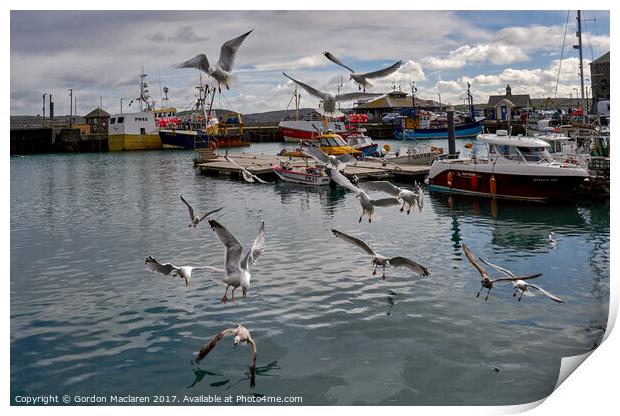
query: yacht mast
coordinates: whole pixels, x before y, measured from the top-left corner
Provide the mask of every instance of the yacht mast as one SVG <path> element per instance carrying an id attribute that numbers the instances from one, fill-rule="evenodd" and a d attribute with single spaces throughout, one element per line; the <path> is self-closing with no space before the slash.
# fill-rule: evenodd
<path id="1" fill-rule="evenodd" d="M 579 64 L 581 91 L 582 122 L 587 123 L 587 111 L 584 92 L 584 81 L 583 60 L 582 45 L 581 12 L 579 9 L 577 12 L 577 27 L 578 45 L 574 46 L 579 50 Z"/>

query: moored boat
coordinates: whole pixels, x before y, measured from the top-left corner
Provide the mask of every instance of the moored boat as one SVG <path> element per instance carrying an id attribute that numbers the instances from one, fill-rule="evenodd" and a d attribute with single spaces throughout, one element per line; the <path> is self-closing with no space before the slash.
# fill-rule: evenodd
<path id="1" fill-rule="evenodd" d="M 478 136 L 478 142 L 486 144 L 487 158 L 482 158 L 475 155 L 469 158 L 458 159 L 437 158 L 431 166 L 428 181 L 430 190 L 435 191 L 464 193 L 494 197 L 536 200 L 561 199 L 571 199 L 575 197 L 577 189 L 589 176 L 586 170 L 571 164 L 559 163 L 547 151 L 549 144 L 540 139 L 520 136 L 516 137 L 509 136 L 505 130 L 499 130 L 494 134 L 483 134 Z"/>
<path id="2" fill-rule="evenodd" d="M 361 150 L 357 150 L 347 144 L 341 136 L 331 131 L 326 132 L 326 133 L 319 135 L 314 142 L 309 142 L 313 145 L 318 145 L 321 150 L 326 154 L 335 156 L 345 154 L 349 154 L 356 157 L 362 154 Z M 277 154 L 281 156 L 303 157 L 304 155 L 301 149 L 284 149 Z"/>
<path id="3" fill-rule="evenodd" d="M 281 162 L 280 166 L 273 166 L 272 169 L 281 180 L 293 183 L 318 186 L 323 185 L 327 185 L 331 182 L 329 176 L 325 173 L 323 168 L 319 167 L 314 167 L 303 165 L 294 165 L 288 162 Z"/>
<path id="4" fill-rule="evenodd" d="M 314 141 L 318 140 L 322 130 L 331 130 L 337 133 L 346 133 L 346 128 L 345 123 L 336 121 L 329 121 L 326 129 L 323 121 L 319 120 L 284 120 L 279 123 L 279 129 L 285 142 L 293 142 L 297 143 L 301 141 Z"/>
<path id="5" fill-rule="evenodd" d="M 143 150 L 156 149 L 161 149 L 162 145 L 155 120 L 154 115 L 152 111 L 141 111 L 143 112 L 118 114 L 111 115 L 109 127 L 108 145 L 109 151 Z"/>
<path id="6" fill-rule="evenodd" d="M 362 152 L 366 156 L 376 156 L 378 149 L 378 144 L 373 142 L 371 138 L 365 134 L 366 130 L 362 128 L 358 128 L 356 131 L 348 135 L 347 140 L 347 144 L 353 148 Z"/>

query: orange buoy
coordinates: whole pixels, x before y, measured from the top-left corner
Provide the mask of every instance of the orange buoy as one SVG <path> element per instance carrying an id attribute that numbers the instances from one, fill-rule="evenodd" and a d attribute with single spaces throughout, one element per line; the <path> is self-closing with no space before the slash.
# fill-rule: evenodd
<path id="1" fill-rule="evenodd" d="M 491 194 L 495 195 L 496 193 L 496 181 L 493 175 L 492 175 L 490 179 L 490 190 Z"/>
<path id="2" fill-rule="evenodd" d="M 450 170 L 447 175 L 447 183 L 450 188 L 452 187 L 453 181 L 453 174 Z"/>
<path id="3" fill-rule="evenodd" d="M 478 187 L 478 179 L 476 174 L 474 174 L 471 178 L 471 185 L 474 190 L 476 190 Z"/>

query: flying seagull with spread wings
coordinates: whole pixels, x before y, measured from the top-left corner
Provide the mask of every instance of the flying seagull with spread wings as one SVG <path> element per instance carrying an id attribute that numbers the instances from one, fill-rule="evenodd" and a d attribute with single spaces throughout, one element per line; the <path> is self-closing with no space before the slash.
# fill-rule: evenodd
<path id="1" fill-rule="evenodd" d="M 362 213 L 359 218 L 358 222 L 361 222 L 364 217 L 368 218 L 368 222 L 372 224 L 372 220 L 379 220 L 380 218 L 375 212 L 375 207 L 385 207 L 399 204 L 398 199 L 393 197 L 378 199 L 371 199 L 366 192 L 352 184 L 351 181 L 336 169 L 326 168 L 325 171 L 332 181 L 337 184 L 347 188 L 355 193 L 357 198 L 360 200 L 360 205 L 362 209 Z"/>
<path id="2" fill-rule="evenodd" d="M 523 278 L 519 278 L 511 271 L 499 266 L 493 264 L 479 257 L 479 260 L 503 274 L 508 277 L 519 279 L 512 281 L 515 291 L 512 297 L 516 297 L 518 292 L 521 291 L 518 301 L 521 301 L 522 296 L 527 292 L 529 288 L 535 289 L 545 296 L 554 301 L 560 303 L 565 303 L 562 299 L 548 292 L 541 287 L 537 285 L 531 284 L 524 281 Z"/>
<path id="3" fill-rule="evenodd" d="M 323 110 L 327 113 L 334 113 L 336 110 L 336 102 L 350 101 L 365 98 L 370 98 L 383 95 L 383 94 L 360 92 L 347 93 L 334 95 L 320 91 L 308 85 L 289 76 L 283 72 L 284 75 L 308 92 L 311 95 L 321 99 L 323 106 Z"/>
<path id="4" fill-rule="evenodd" d="M 318 147 L 307 144 L 302 144 L 301 148 L 304 155 L 313 158 L 318 164 L 341 171 L 343 171 L 347 165 L 356 163 L 358 161 L 354 157 L 347 153 L 336 156 L 326 154 Z"/>
<path id="5" fill-rule="evenodd" d="M 248 329 L 237 323 L 237 327 L 225 329 L 219 333 L 207 343 L 203 345 L 194 362 L 198 363 L 208 355 L 210 351 L 214 348 L 221 339 L 229 335 L 235 335 L 233 343 L 235 347 L 239 344 L 245 342 L 250 346 L 252 354 L 252 366 L 250 387 L 255 387 L 256 363 L 257 350 L 256 343 L 252 337 Z"/>
<path id="6" fill-rule="evenodd" d="M 250 286 L 251 275 L 250 270 L 252 265 L 256 264 L 257 260 L 264 250 L 265 246 L 264 221 L 262 221 L 258 234 L 253 243 L 252 246 L 243 259 L 241 257 L 243 248 L 238 239 L 223 226 L 213 219 L 209 219 L 208 221 L 214 231 L 225 247 L 225 261 L 223 282 L 227 284 L 225 294 L 220 301 L 225 304 L 228 300 L 227 295 L 229 286 L 233 286 L 231 302 L 236 303 L 234 292 L 237 288 L 242 287 L 243 299 L 247 299 L 247 291 Z"/>
<path id="7" fill-rule="evenodd" d="M 383 274 L 381 279 L 385 280 L 385 270 L 386 266 L 399 267 L 405 267 L 415 272 L 421 276 L 429 276 L 430 274 L 428 269 L 412 260 L 400 256 L 389 258 L 383 256 L 374 251 L 371 247 L 361 240 L 334 229 L 331 229 L 332 233 L 337 237 L 342 239 L 360 248 L 372 257 L 371 263 L 374 265 L 373 276 L 376 275 L 376 270 L 378 266 L 383 266 Z"/>
<path id="8" fill-rule="evenodd" d="M 399 211 L 403 212 L 406 204 L 408 205 L 407 214 L 410 214 L 411 208 L 416 203 L 421 211 L 421 207 L 420 200 L 422 196 L 418 187 L 415 192 L 407 189 L 398 187 L 387 181 L 369 181 L 371 182 L 366 182 L 361 185 L 364 188 L 371 191 L 379 191 L 387 193 L 402 201 L 402 205 Z"/>
<path id="9" fill-rule="evenodd" d="M 542 275 L 541 273 L 534 274 L 525 276 L 514 276 L 492 279 L 489 277 L 488 273 L 477 260 L 476 257 L 467 246 L 467 245 L 463 243 L 462 246 L 464 252 L 466 256 L 471 263 L 478 271 L 481 275 L 482 278 L 481 283 L 481 288 L 476 297 L 479 297 L 480 293 L 482 292 L 483 288 L 487 288 L 488 290 L 485 300 L 487 300 L 491 290 L 495 283 L 505 281 L 510 281 L 514 283 L 518 280 L 527 280 L 531 279 L 536 278 Z"/>
<path id="10" fill-rule="evenodd" d="M 189 60 L 177 65 L 177 68 L 194 68 L 203 71 L 217 81 L 219 93 L 223 84 L 229 91 L 231 81 L 233 80 L 232 71 L 237 51 L 245 39 L 253 30 L 253 29 L 238 37 L 225 42 L 221 47 L 220 54 L 218 61 L 215 65 L 210 65 L 206 54 L 200 54 Z"/>
<path id="11" fill-rule="evenodd" d="M 180 197 L 183 203 L 187 206 L 189 213 L 190 219 L 191 221 L 188 227 L 192 227 L 193 225 L 194 229 L 198 224 L 200 222 L 206 218 L 208 216 L 223 209 L 223 207 L 208 212 L 201 217 L 195 215 L 194 211 L 191 205 L 184 199 L 182 195 Z"/>
<path id="12" fill-rule="evenodd" d="M 390 75 L 399 69 L 402 65 L 403 61 L 401 60 L 386 68 L 379 70 L 371 72 L 365 73 L 359 73 L 343 63 L 337 58 L 329 52 L 324 52 L 324 56 L 334 63 L 341 66 L 345 68 L 351 72 L 350 79 L 354 80 L 358 85 L 359 89 L 363 89 L 364 93 L 367 87 L 371 89 L 372 85 L 368 80 L 369 79 L 382 78 Z"/>
<path id="13" fill-rule="evenodd" d="M 188 286 L 191 278 L 192 271 L 205 269 L 213 271 L 221 271 L 223 270 L 208 266 L 193 267 L 195 266 L 176 266 L 170 263 L 160 263 L 150 255 L 145 260 L 145 266 L 149 271 L 161 273 L 165 275 L 169 275 L 172 273 L 172 277 L 178 277 L 185 280 L 186 286 Z"/>

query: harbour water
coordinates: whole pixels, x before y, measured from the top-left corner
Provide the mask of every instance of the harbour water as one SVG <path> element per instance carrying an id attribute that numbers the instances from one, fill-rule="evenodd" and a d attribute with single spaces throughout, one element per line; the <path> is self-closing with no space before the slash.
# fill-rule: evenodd
<path id="1" fill-rule="evenodd" d="M 497 405 L 526 403 L 549 395 L 556 383 L 561 357 L 586 353 L 599 343 L 606 327 L 609 297 L 609 204 L 599 201 L 557 205 L 503 201 L 425 193 L 423 211 L 401 214 L 396 207 L 380 209 L 381 221 L 359 224 L 358 199 L 344 188 L 309 188 L 287 184 L 251 184 L 224 177 L 208 177 L 195 174 L 189 150 L 153 152 L 39 155 L 11 158 L 11 401 L 18 395 L 104 395 L 169 396 L 230 395 L 301 396 L 304 404 Z M 223 246 L 205 222 L 192 229 L 180 193 L 200 212 L 224 206 L 215 217 L 249 247 L 264 219 L 267 248 L 254 268 L 247 302 L 220 304 L 225 287 L 214 273 L 198 271 L 187 288 L 181 280 L 148 272 L 144 267 L 145 256 L 179 265 L 223 265 Z M 487 302 L 477 296 L 481 278 L 459 248 L 464 241 L 476 254 L 520 274 L 543 273 L 536 283 L 567 301 L 560 305 L 540 295 L 515 301 L 510 284 L 494 287 Z M 385 282 L 373 276 L 369 256 L 331 234 L 332 227 L 361 238 L 384 255 L 410 257 L 431 270 L 431 276 L 422 280 L 405 269 L 389 268 Z M 256 389 L 250 389 L 250 352 L 246 344 L 233 348 L 232 338 L 225 338 L 198 366 L 191 361 L 203 343 L 236 321 L 249 328 L 258 346 Z M 249 151 L 275 153 L 282 144 L 254 144 Z M 553 231 L 556 245 L 548 240 Z"/>

